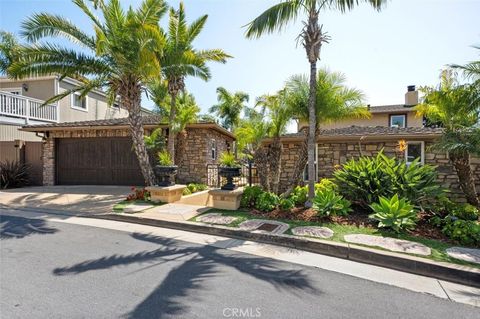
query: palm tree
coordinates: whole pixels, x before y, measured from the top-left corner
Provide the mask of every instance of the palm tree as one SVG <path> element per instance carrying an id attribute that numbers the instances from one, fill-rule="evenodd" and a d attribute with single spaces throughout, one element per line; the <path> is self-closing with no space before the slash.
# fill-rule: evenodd
<path id="1" fill-rule="evenodd" d="M 256 105 L 263 108 L 262 113 L 267 111 L 268 123 L 268 136 L 272 138 L 272 142 L 269 146 L 268 153 L 269 174 L 268 175 L 270 180 L 267 187 L 270 187 L 272 192 L 279 194 L 279 189 L 281 170 L 281 157 L 283 150 L 283 145 L 280 139 L 282 134 L 286 133 L 286 127 L 292 118 L 291 115 L 292 113 L 290 107 L 286 102 L 286 89 L 280 91 L 275 95 L 264 95 L 257 99 Z"/>
<path id="2" fill-rule="evenodd" d="M 73 0 L 74 4 L 89 18 L 94 28 L 93 36 L 77 28 L 75 24 L 60 16 L 46 13 L 35 14 L 22 24 L 22 34 L 32 45 L 22 47 L 20 55 L 8 69 L 8 75 L 17 78 L 57 74 L 63 77 L 68 76 L 81 79 L 81 85 L 57 95 L 45 103 L 56 101 L 75 92 L 80 92 L 83 97 L 94 89 L 106 89 L 109 105 L 117 100 L 129 113 L 128 117 L 133 145 L 146 185 L 154 185 L 155 178 L 145 146 L 141 112 L 141 94 L 145 84 L 160 73 L 160 65 L 157 58 L 165 41 L 159 27 L 159 20 L 168 8 L 163 0 L 144 0 L 136 11 L 130 7 L 127 11 L 123 10 L 119 0 L 95 1 L 94 8 L 102 15 L 102 19 L 97 18 L 92 9 L 84 0 Z M 78 47 L 73 49 L 54 42 L 36 42 L 48 37 L 65 38 Z"/>
<path id="3" fill-rule="evenodd" d="M 346 79 L 344 74 L 337 72 L 330 72 L 326 69 L 320 69 L 317 74 L 316 80 L 315 111 L 315 117 L 320 120 L 316 122 L 314 137 L 319 132 L 322 124 L 349 118 L 369 118 L 370 114 L 364 103 L 364 94 L 358 89 L 350 88 L 345 85 Z M 303 122 L 307 122 L 310 114 L 309 104 L 310 98 L 310 85 L 307 76 L 301 75 L 294 75 L 286 83 L 287 99 L 286 103 L 290 106 L 293 117 Z M 296 162 L 294 173 L 291 183 L 287 192 L 291 191 L 294 186 L 300 182 L 308 159 L 307 152 L 309 146 L 305 141 L 302 145 L 299 156 L 299 161 Z M 308 178 L 312 177 L 310 170 L 308 170 Z"/>
<path id="4" fill-rule="evenodd" d="M 7 74 L 7 70 L 15 59 L 17 57 L 20 46 L 17 40 L 13 34 L 8 32 L 2 31 L 0 29 L 0 74 Z"/>
<path id="5" fill-rule="evenodd" d="M 249 38 L 257 38 L 266 33 L 271 33 L 282 30 L 289 23 L 296 20 L 301 15 L 306 15 L 307 20 L 303 22 L 304 26 L 299 37 L 306 51 L 307 58 L 310 64 L 310 75 L 309 108 L 309 128 L 307 136 L 308 144 L 308 155 L 309 197 L 308 205 L 310 205 L 314 196 L 315 172 L 314 162 L 315 138 L 315 130 L 317 121 L 315 109 L 316 101 L 316 88 L 317 62 L 320 58 L 320 50 L 323 43 L 328 43 L 330 37 L 322 30 L 322 26 L 319 23 L 319 15 L 321 11 L 329 9 L 338 10 L 345 12 L 352 9 L 361 2 L 365 2 L 369 4 L 377 10 L 381 9 L 386 0 L 284 0 L 268 9 L 248 24 L 246 35 Z"/>
<path id="6" fill-rule="evenodd" d="M 432 122 L 437 123 L 444 128 L 444 132 L 441 138 L 432 148 L 448 152 L 449 157 L 457 173 L 461 189 L 469 203 L 478 207 L 480 203 L 475 186 L 475 182 L 470 164 L 470 155 L 475 154 L 480 155 L 480 92 L 478 86 L 465 84 L 461 86 L 457 81 L 455 73 L 451 70 L 444 70 L 441 74 L 441 84 L 437 87 L 423 87 L 421 89 L 425 95 L 423 103 L 416 106 L 416 111 L 419 116 L 424 116 Z"/>
<path id="7" fill-rule="evenodd" d="M 217 96 L 218 104 L 214 105 L 210 107 L 209 112 L 214 113 L 221 119 L 224 127 L 229 130 L 233 132 L 239 123 L 242 110 L 246 107 L 245 103 L 249 102 L 249 94 L 239 91 L 232 93 L 228 91 L 222 87 L 218 87 L 216 91 L 217 91 Z"/>
<path id="8" fill-rule="evenodd" d="M 202 16 L 189 25 L 187 24 L 183 2 L 180 2 L 178 10 L 170 9 L 168 33 L 163 35 L 166 39 L 166 43 L 159 57 L 162 68 L 161 75 L 166 80 L 171 103 L 169 115 L 169 126 L 168 143 L 167 147 L 172 159 L 175 157 L 175 144 L 174 146 L 175 133 L 173 129 L 174 122 L 175 124 L 177 95 L 185 89 L 185 77 L 190 76 L 198 77 L 203 80 L 208 81 L 211 77 L 210 71 L 206 63 L 210 61 L 225 63 L 230 56 L 220 49 L 204 50 L 197 50 L 193 48 L 192 44 L 203 29 L 208 17 L 206 14 Z"/>
<path id="9" fill-rule="evenodd" d="M 465 65 L 452 65 L 452 67 L 457 68 L 463 71 L 464 75 L 469 79 L 473 79 L 475 81 L 476 85 L 480 85 L 480 61 L 476 60 L 478 61 L 473 61 L 468 63 Z M 480 46 L 472 46 L 476 49 L 480 50 Z"/>

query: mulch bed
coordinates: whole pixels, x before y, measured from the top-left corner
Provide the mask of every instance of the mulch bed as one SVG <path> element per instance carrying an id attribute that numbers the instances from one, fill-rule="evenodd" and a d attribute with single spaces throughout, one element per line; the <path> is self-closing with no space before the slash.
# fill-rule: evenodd
<path id="1" fill-rule="evenodd" d="M 250 213 L 263 218 L 274 219 L 297 220 L 311 222 L 327 223 L 329 222 L 342 225 L 351 225 L 361 227 L 376 228 L 377 222 L 368 218 L 368 213 L 356 211 L 346 216 L 317 217 L 316 213 L 313 209 L 309 209 L 298 207 L 296 207 L 289 211 L 277 209 L 270 212 L 264 212 L 253 209 Z M 408 231 L 408 234 L 415 237 L 420 237 L 432 239 L 448 243 L 452 243 L 441 231 L 441 230 L 428 222 L 428 220 L 431 216 L 426 213 L 420 213 L 418 222 L 414 230 Z"/>

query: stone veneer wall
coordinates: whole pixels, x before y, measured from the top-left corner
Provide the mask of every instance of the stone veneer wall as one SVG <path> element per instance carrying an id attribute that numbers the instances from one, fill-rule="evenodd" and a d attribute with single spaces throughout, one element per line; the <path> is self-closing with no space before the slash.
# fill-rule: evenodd
<path id="1" fill-rule="evenodd" d="M 182 163 L 179 167 L 177 178 L 177 183 L 196 182 L 207 183 L 207 164 L 215 164 L 218 160 L 212 160 L 210 154 L 210 147 L 212 139 L 217 140 L 217 159 L 219 154 L 227 149 L 227 143 L 233 144 L 233 139 L 212 129 L 194 128 L 187 128 L 187 134 L 186 151 Z M 43 167 L 43 185 L 55 185 L 55 138 L 83 138 L 106 137 L 127 137 L 131 135 L 128 129 L 89 129 L 87 130 L 75 130 L 51 131 L 47 140 L 43 145 L 42 151 Z M 151 133 L 146 130 L 146 134 Z"/>
<path id="2" fill-rule="evenodd" d="M 404 154 L 397 149 L 397 141 L 390 142 L 363 142 L 360 144 L 356 142 L 318 143 L 318 178 L 331 177 L 336 165 L 340 165 L 351 159 L 356 159 L 362 156 L 375 156 L 382 148 L 387 156 L 404 159 Z M 425 142 L 425 163 L 431 165 L 437 165 L 438 179 L 441 184 L 450 191 L 453 197 L 463 201 L 463 194 L 460 189 L 458 179 L 456 173 L 445 152 L 432 151 L 428 149 L 432 142 Z M 298 159 L 298 150 L 300 146 L 300 142 L 292 143 L 283 143 L 284 150 L 282 157 L 281 189 L 284 190 L 289 181 L 292 177 L 295 163 Z M 480 190 L 480 158 L 471 158 L 471 165 L 474 172 L 477 190 Z"/>
<path id="3" fill-rule="evenodd" d="M 207 164 L 217 164 L 219 155 L 223 152 L 226 151 L 229 143 L 232 150 L 233 139 L 218 132 L 212 129 L 187 128 L 186 146 L 185 147 L 186 151 L 180 164 L 178 169 L 177 182 L 182 183 L 194 182 L 207 184 Z M 216 140 L 217 150 L 217 159 L 212 159 L 211 154 L 211 146 L 212 140 Z"/>

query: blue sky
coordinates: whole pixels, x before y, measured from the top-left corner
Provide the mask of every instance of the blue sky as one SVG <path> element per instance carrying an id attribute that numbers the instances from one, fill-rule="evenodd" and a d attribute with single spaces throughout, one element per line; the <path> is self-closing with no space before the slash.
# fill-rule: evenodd
<path id="1" fill-rule="evenodd" d="M 367 95 L 367 103 L 374 105 L 403 103 L 407 84 L 428 85 L 437 83 L 440 69 L 448 63 L 462 63 L 478 59 L 478 52 L 469 46 L 480 43 L 480 21 L 477 16 L 480 11 L 480 0 L 392 0 L 380 14 L 365 4 L 345 14 L 329 11 L 321 13 L 320 21 L 333 40 L 322 48 L 320 67 L 325 66 L 332 70 L 344 72 L 350 85 L 360 89 Z M 278 0 L 184 0 L 187 16 L 191 20 L 207 13 L 209 18 L 203 33 L 197 38 L 196 48 L 221 48 L 235 57 L 226 64 L 211 64 L 212 78 L 208 83 L 195 79 L 187 79 L 187 89 L 193 93 L 204 112 L 216 101 L 216 87 L 221 86 L 233 91 L 241 90 L 250 94 L 252 104 L 256 96 L 277 91 L 292 74 L 308 73 L 309 67 L 302 47 L 297 47 L 295 39 L 301 28 L 300 21 L 293 23 L 282 33 L 263 37 L 258 40 L 245 39 L 243 26 Z M 19 33 L 21 21 L 33 13 L 43 11 L 60 14 L 76 22 L 80 28 L 90 31 L 91 25 L 69 0 L 0 0 L 0 28 L 15 33 Z M 121 1 L 136 6 L 139 1 Z M 144 106 L 152 106 L 151 101 L 143 100 Z M 170 5 L 177 6 L 179 1 L 168 1 Z"/>

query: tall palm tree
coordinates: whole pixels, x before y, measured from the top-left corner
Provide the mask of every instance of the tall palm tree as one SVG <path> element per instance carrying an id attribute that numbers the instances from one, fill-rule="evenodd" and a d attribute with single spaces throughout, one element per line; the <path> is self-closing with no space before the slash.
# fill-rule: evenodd
<path id="1" fill-rule="evenodd" d="M 75 92 L 80 92 L 83 97 L 94 89 L 106 89 L 109 105 L 118 99 L 121 106 L 128 110 L 128 117 L 133 145 L 146 185 L 154 185 L 155 178 L 145 146 L 141 112 L 141 94 L 145 84 L 160 73 L 160 65 L 157 58 L 165 41 L 159 27 L 159 20 L 168 8 L 163 0 L 144 0 L 137 9 L 123 10 L 119 0 L 97 0 L 93 9 L 82 0 L 73 0 L 74 4 L 89 18 L 94 28 L 93 36 L 80 30 L 74 23 L 60 16 L 46 13 L 35 14 L 22 24 L 22 34 L 32 45 L 22 47 L 19 59 L 15 60 L 8 70 L 9 75 L 16 78 L 57 74 L 63 77 L 68 76 L 81 79 L 81 85 L 57 95 L 45 103 L 56 101 Z M 55 42 L 36 42 L 48 37 L 65 38 L 78 47 L 69 48 Z M 102 15 L 101 20 L 95 16 L 95 9 Z"/>
<path id="2" fill-rule="evenodd" d="M 175 133 L 172 125 L 175 123 L 177 95 L 185 89 L 185 77 L 192 76 L 208 81 L 211 77 L 210 70 L 206 63 L 210 61 L 225 63 L 230 56 L 220 49 L 202 50 L 198 50 L 193 47 L 193 42 L 204 28 L 208 15 L 204 15 L 199 18 L 188 25 L 186 19 L 184 5 L 181 1 L 178 10 L 171 9 L 170 11 L 168 32 L 164 36 L 166 39 L 166 43 L 159 57 L 162 68 L 161 75 L 167 81 L 168 91 L 171 103 L 169 115 L 169 123 L 170 127 L 167 147 L 172 159 L 175 157 L 175 147 L 174 143 Z"/>
<path id="3" fill-rule="evenodd" d="M 445 129 L 441 139 L 434 146 L 436 149 L 448 152 L 449 157 L 456 171 L 459 180 L 460 186 L 468 202 L 473 205 L 480 207 L 480 203 L 475 186 L 475 182 L 470 164 L 470 155 L 475 154 L 480 155 L 480 90 L 477 86 L 465 84 L 461 86 L 457 81 L 455 73 L 450 70 L 444 70 L 441 74 L 441 84 L 437 87 L 423 87 L 421 89 L 425 95 L 423 103 L 416 106 L 416 111 L 419 116 L 424 116 L 432 122 L 438 123 Z"/>
<path id="4" fill-rule="evenodd" d="M 268 152 L 269 176 L 269 181 L 268 185 L 271 189 L 271 191 L 277 194 L 279 193 L 279 189 L 281 170 L 281 157 L 283 149 L 283 145 L 280 139 L 281 135 L 286 132 L 286 128 L 291 119 L 292 112 L 290 107 L 286 102 L 286 91 L 284 88 L 275 95 L 264 95 L 257 99 L 256 105 L 262 107 L 265 112 L 268 119 L 268 136 L 272 138 L 272 142 L 269 146 Z"/>
<path id="5" fill-rule="evenodd" d="M 222 87 L 218 87 L 216 91 L 217 91 L 217 96 L 218 104 L 214 105 L 210 107 L 209 112 L 214 113 L 221 119 L 224 127 L 229 130 L 233 132 L 238 125 L 240 120 L 240 116 L 242 111 L 246 106 L 246 104 L 249 100 L 249 96 L 246 92 L 239 91 L 232 93 L 228 91 Z"/>
<path id="6" fill-rule="evenodd" d="M 463 71 L 464 74 L 467 78 L 475 80 L 475 84 L 480 86 L 480 61 L 476 60 L 478 61 L 472 61 L 464 65 L 452 65 L 452 67 L 457 68 Z M 480 50 L 480 46 L 472 46 L 476 49 Z"/>
<path id="7" fill-rule="evenodd" d="M 370 114 L 364 103 L 364 94 L 359 90 L 354 88 L 350 88 L 345 85 L 346 79 L 343 73 L 335 72 L 330 72 L 326 69 L 320 69 L 317 74 L 316 80 L 315 101 L 315 116 L 318 120 L 314 128 L 316 132 L 314 136 L 319 132 L 322 124 L 350 118 L 369 118 Z M 310 103 L 310 84 L 307 76 L 303 75 L 294 75 L 287 81 L 286 85 L 287 97 L 286 103 L 290 106 L 293 117 L 302 122 L 308 122 L 310 113 L 309 101 Z M 307 151 L 310 147 L 305 140 L 300 150 L 299 159 L 296 163 L 292 180 L 287 192 L 300 182 L 308 159 Z M 308 177 L 311 178 L 311 173 L 308 169 Z"/>
<path id="8" fill-rule="evenodd" d="M 310 205 L 314 196 L 315 172 L 314 162 L 315 138 L 315 131 L 317 119 L 315 111 L 316 99 L 316 88 L 317 62 L 320 58 L 320 50 L 323 43 L 328 43 L 330 37 L 322 30 L 322 26 L 319 23 L 319 16 L 321 11 L 331 9 L 345 12 L 352 9 L 361 2 L 365 2 L 369 4 L 377 10 L 381 9 L 386 0 L 282 0 L 281 2 L 268 9 L 248 24 L 246 35 L 249 38 L 257 38 L 266 33 L 272 33 L 284 29 L 290 22 L 294 21 L 300 16 L 306 16 L 306 21 L 303 22 L 304 27 L 299 35 L 299 37 L 305 49 L 310 66 L 309 122 L 309 128 L 307 136 L 308 144 L 309 201 L 306 205 Z"/>
<path id="9" fill-rule="evenodd" d="M 7 70 L 16 58 L 20 47 L 18 41 L 13 34 L 5 31 L 0 30 L 0 74 L 7 74 Z"/>

